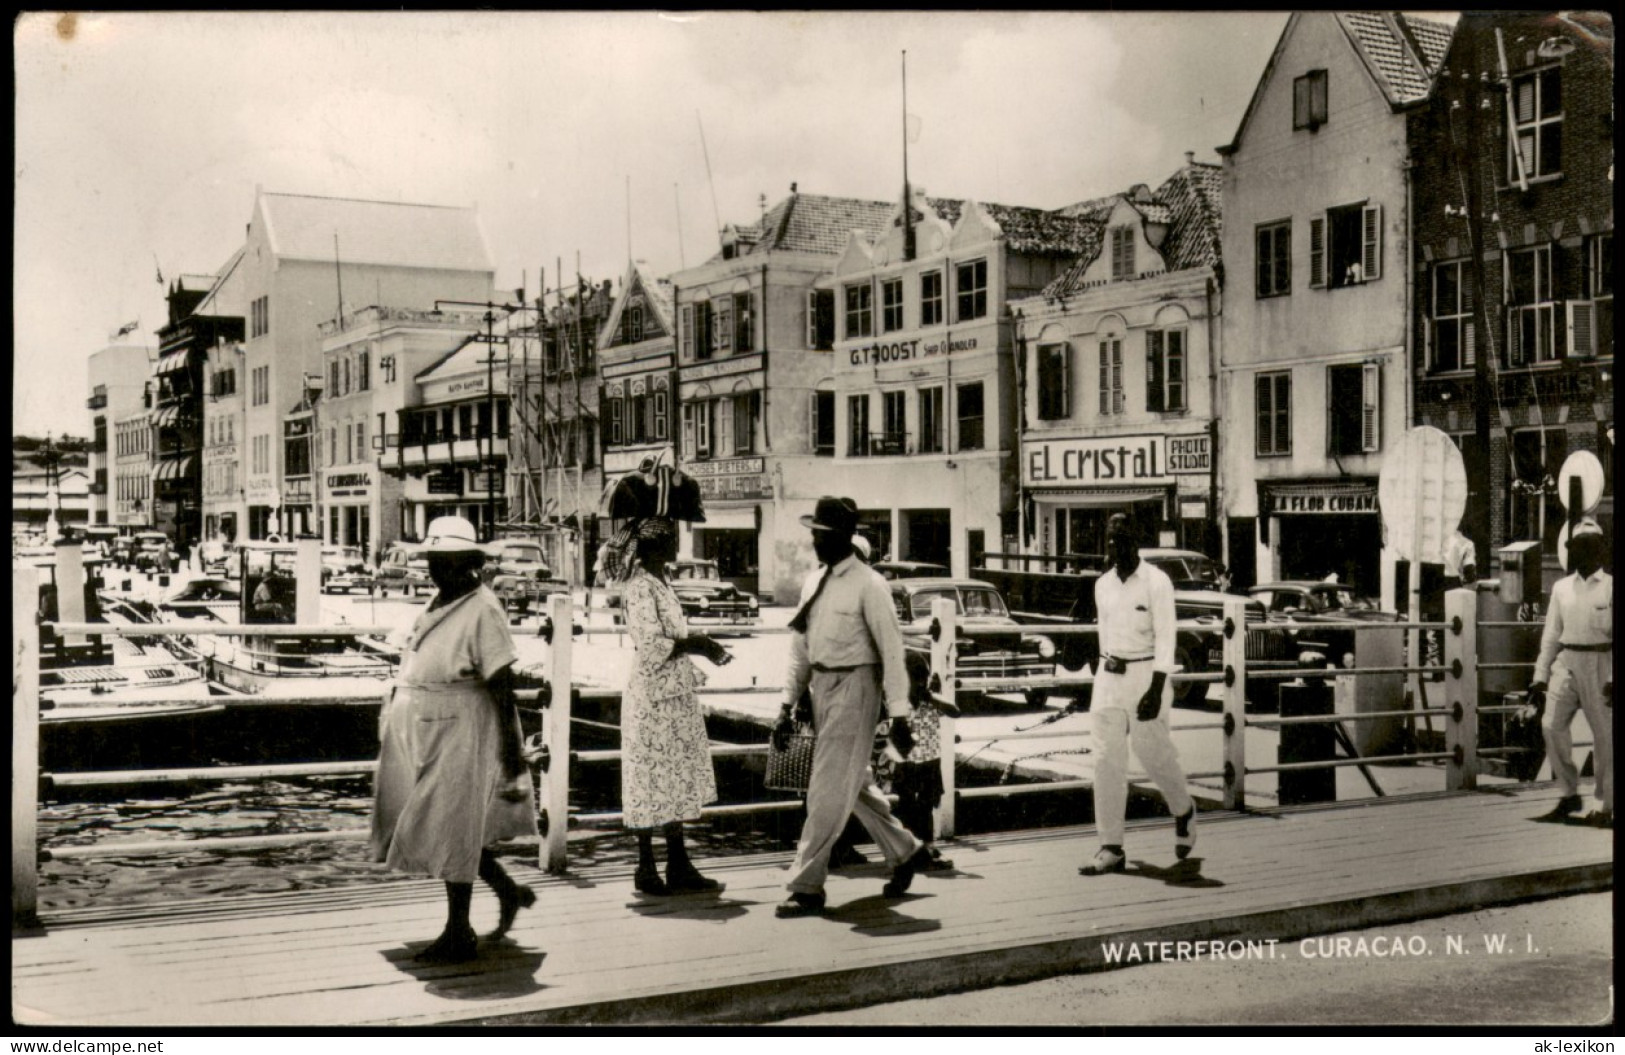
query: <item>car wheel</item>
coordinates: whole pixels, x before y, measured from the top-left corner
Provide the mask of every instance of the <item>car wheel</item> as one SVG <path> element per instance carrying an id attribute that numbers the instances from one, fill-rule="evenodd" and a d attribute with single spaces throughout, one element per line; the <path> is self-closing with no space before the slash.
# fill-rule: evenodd
<path id="1" fill-rule="evenodd" d="M 1194 649 L 1181 642 L 1176 648 L 1175 662 L 1184 673 L 1204 673 L 1206 669 L 1205 660 L 1197 658 L 1200 652 L 1200 643 Z M 1199 702 L 1205 699 L 1207 684 L 1200 682 L 1176 682 L 1173 686 L 1175 703 Z"/>
<path id="2" fill-rule="evenodd" d="M 1032 689 L 1026 691 L 1025 698 L 1028 706 L 1035 709 L 1041 709 L 1045 707 L 1048 701 L 1050 693 L 1049 689 Z"/>

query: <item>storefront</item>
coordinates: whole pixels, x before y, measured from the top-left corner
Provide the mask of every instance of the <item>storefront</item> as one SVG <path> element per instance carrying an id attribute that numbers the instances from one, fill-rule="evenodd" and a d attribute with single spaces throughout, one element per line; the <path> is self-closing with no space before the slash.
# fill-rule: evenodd
<path id="1" fill-rule="evenodd" d="M 377 474 L 371 469 L 327 470 L 323 483 L 323 503 L 328 524 L 327 537 L 329 542 L 361 548 L 368 560 L 374 557 L 383 541 L 374 535 L 374 524 L 380 524 Z"/>
<path id="2" fill-rule="evenodd" d="M 696 479 L 705 504 L 706 522 L 692 525 L 692 553 L 696 558 L 716 560 L 721 575 L 748 591 L 757 592 L 761 565 L 762 532 L 773 500 L 773 492 L 763 456 L 693 462 L 682 469 Z"/>
<path id="3" fill-rule="evenodd" d="M 1130 516 L 1147 544 L 1176 545 L 1199 550 L 1206 549 L 1210 517 L 1211 446 L 1207 432 L 1030 440 L 1022 446 L 1022 480 L 1027 499 L 1026 532 L 1040 554 L 1102 556 L 1106 553 L 1105 534 L 1108 519 L 1117 512 Z"/>
<path id="4" fill-rule="evenodd" d="M 1382 534 L 1376 479 L 1371 476 L 1258 483 L 1261 542 L 1269 548 L 1276 579 L 1324 579 L 1335 573 L 1339 582 L 1353 583 L 1359 592 L 1374 597 L 1381 595 L 1381 566 Z"/>

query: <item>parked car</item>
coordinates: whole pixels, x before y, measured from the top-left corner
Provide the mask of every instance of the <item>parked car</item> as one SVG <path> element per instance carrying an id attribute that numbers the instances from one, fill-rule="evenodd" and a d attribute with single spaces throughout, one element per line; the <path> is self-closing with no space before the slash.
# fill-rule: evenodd
<path id="1" fill-rule="evenodd" d="M 136 569 L 158 573 L 168 573 L 173 569 L 174 556 L 168 536 L 159 531 L 136 533 L 133 558 Z"/>
<path id="2" fill-rule="evenodd" d="M 680 602 L 686 619 L 698 623 L 740 626 L 760 624 L 759 601 L 753 594 L 740 590 L 733 584 L 723 579 L 715 560 L 682 559 L 666 564 L 667 578 Z"/>
<path id="3" fill-rule="evenodd" d="M 1212 590 L 1223 590 L 1226 576 L 1224 566 L 1205 554 L 1188 549 L 1157 547 L 1145 547 L 1140 550 L 1141 559 L 1165 572 L 1177 589 Z"/>
<path id="4" fill-rule="evenodd" d="M 880 561 L 871 566 L 887 580 L 949 577 L 950 569 L 943 565 L 926 562 L 906 561 Z"/>
<path id="5" fill-rule="evenodd" d="M 486 568 L 493 574 L 497 573 L 522 576 L 538 579 L 552 579 L 552 572 L 545 559 L 541 544 L 531 539 L 523 538 L 497 539 L 489 544 Z"/>
<path id="6" fill-rule="evenodd" d="M 1251 588 L 1248 594 L 1262 603 L 1271 618 L 1298 623 L 1397 622 L 1401 618 L 1398 612 L 1382 610 L 1378 601 L 1358 594 L 1349 584 L 1319 581 L 1293 580 L 1262 583 Z M 1345 627 L 1308 627 L 1297 634 L 1299 649 L 1320 648 L 1328 658 L 1346 667 L 1354 666 L 1356 631 Z"/>
<path id="7" fill-rule="evenodd" d="M 371 590 L 374 580 L 368 568 L 365 556 L 360 547 L 328 544 L 321 548 L 321 588 L 323 592 L 341 592 L 348 593 L 356 589 Z"/>
<path id="8" fill-rule="evenodd" d="M 977 692 L 977 682 L 1009 682 L 1056 675 L 1056 644 L 1051 637 L 1025 629 L 1011 616 L 999 591 L 989 583 L 968 579 L 941 577 L 891 580 L 890 589 L 903 634 L 908 668 L 917 692 L 929 676 L 931 607 L 939 599 L 952 600 L 964 626 L 973 630 L 1010 629 L 1008 634 L 978 633 L 958 639 L 956 673 L 962 691 Z M 1029 705 L 1041 708 L 1050 696 L 1049 687 L 1036 687 L 1023 691 Z"/>
<path id="9" fill-rule="evenodd" d="M 397 591 L 416 597 L 420 591 L 432 593 L 434 586 L 428 575 L 428 563 L 419 546 L 397 541 L 388 546 L 374 576 L 378 589 L 382 593 Z"/>
<path id="10" fill-rule="evenodd" d="M 87 546 L 94 546 L 102 558 L 110 558 L 113 552 L 114 544 L 119 534 L 118 528 L 111 525 L 89 525 L 84 530 L 84 540 Z"/>

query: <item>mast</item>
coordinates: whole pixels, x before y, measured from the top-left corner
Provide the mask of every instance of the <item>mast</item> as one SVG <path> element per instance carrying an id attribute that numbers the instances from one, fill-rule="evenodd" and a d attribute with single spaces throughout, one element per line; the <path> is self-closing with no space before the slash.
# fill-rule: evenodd
<path id="1" fill-rule="evenodd" d="M 912 261 L 916 255 L 916 239 L 912 219 L 911 192 L 908 168 L 908 117 L 906 83 L 906 49 L 902 53 L 902 116 L 903 150 L 903 208 L 904 242 L 903 257 L 905 261 Z"/>

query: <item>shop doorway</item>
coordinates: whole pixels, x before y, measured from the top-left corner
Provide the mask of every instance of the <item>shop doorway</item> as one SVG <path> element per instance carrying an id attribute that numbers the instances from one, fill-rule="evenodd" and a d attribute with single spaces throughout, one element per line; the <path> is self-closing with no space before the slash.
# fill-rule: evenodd
<path id="1" fill-rule="evenodd" d="M 741 589 L 757 594 L 759 577 L 758 538 L 756 532 L 748 529 L 708 529 L 696 528 L 694 532 L 695 552 L 697 557 L 716 561 L 720 577 L 732 582 Z"/>
<path id="2" fill-rule="evenodd" d="M 892 543 L 891 514 L 890 510 L 864 510 L 859 512 L 859 524 L 858 533 L 868 540 L 874 560 L 899 559 L 894 553 Z"/>
<path id="3" fill-rule="evenodd" d="M 951 544 L 950 515 L 948 510 L 935 509 L 931 510 L 906 510 L 902 512 L 906 545 L 901 559 L 950 565 Z"/>
<path id="4" fill-rule="evenodd" d="M 1280 537 L 1278 547 L 1282 579 L 1320 580 L 1335 572 L 1340 582 L 1352 583 L 1360 593 L 1373 597 L 1380 596 L 1380 553 L 1382 544 L 1380 518 L 1370 514 L 1342 515 L 1311 515 L 1281 516 L 1278 520 Z"/>

